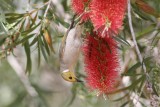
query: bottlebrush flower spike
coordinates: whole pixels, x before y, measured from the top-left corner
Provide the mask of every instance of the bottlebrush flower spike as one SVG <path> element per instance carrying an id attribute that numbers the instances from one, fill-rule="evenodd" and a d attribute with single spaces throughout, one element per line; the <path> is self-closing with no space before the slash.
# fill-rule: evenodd
<path id="1" fill-rule="evenodd" d="M 89 13 L 88 9 L 90 8 L 88 8 L 90 1 L 91 0 L 72 0 L 71 4 L 72 6 L 73 11 L 79 15 L 80 17 L 81 15 L 81 20 L 86 21 L 88 18 L 89 20 Z"/>
<path id="2" fill-rule="evenodd" d="M 111 92 L 115 90 L 117 85 L 119 84 L 120 77 L 119 72 L 118 72 L 120 68 L 119 65 L 117 48 L 115 47 L 117 44 L 115 40 L 111 38 L 101 38 L 97 35 L 92 35 L 94 36 L 88 36 L 85 43 L 83 47 L 84 58 L 85 66 L 85 70 L 87 74 L 87 78 L 86 79 L 89 87 L 94 90 L 98 90 L 102 95 L 102 93 L 106 94 Z"/>
<path id="3" fill-rule="evenodd" d="M 106 32 L 107 33 L 113 32 L 117 34 L 119 29 L 121 28 L 123 19 L 124 17 L 125 12 L 127 5 L 127 0 L 92 0 L 92 2 L 90 4 L 91 14 L 90 12 L 90 17 L 95 28 L 95 30 L 101 32 L 101 36 L 104 37 L 106 36 Z"/>

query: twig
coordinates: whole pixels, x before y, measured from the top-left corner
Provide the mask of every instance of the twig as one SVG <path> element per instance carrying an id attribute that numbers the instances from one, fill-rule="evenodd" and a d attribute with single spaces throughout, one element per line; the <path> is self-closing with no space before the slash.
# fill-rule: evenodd
<path id="1" fill-rule="evenodd" d="M 153 31 L 148 39 L 152 39 L 152 40 L 151 44 L 153 42 L 156 36 L 159 32 L 158 30 L 160 26 L 160 19 L 158 17 L 157 22 L 157 24 L 154 31 Z"/>
<path id="2" fill-rule="evenodd" d="M 147 72 L 145 64 L 143 63 L 143 59 L 138 46 L 137 43 L 135 36 L 135 34 L 133 28 L 131 14 L 131 7 L 130 0 L 128 0 L 128 18 L 130 30 L 131 34 L 135 47 L 138 57 L 142 65 L 143 70 L 146 76 L 147 81 L 147 85 L 146 83 L 147 87 L 149 82 L 150 84 L 149 79 L 149 74 Z M 139 102 L 139 98 L 138 96 L 137 101 L 135 104 L 135 105 Z M 142 89 L 144 88 L 143 86 Z"/>
<path id="3" fill-rule="evenodd" d="M 157 33 L 158 33 L 159 23 L 160 22 L 158 22 L 155 28 L 155 31 L 151 33 L 153 34 L 150 35 L 150 39 L 154 38 Z"/>
<path id="4" fill-rule="evenodd" d="M 28 78 L 25 74 L 24 70 L 23 69 L 20 65 L 17 60 L 14 56 L 10 55 L 10 57 L 9 55 L 7 59 L 9 63 L 16 73 L 19 78 L 23 84 L 26 90 L 29 94 L 30 96 L 34 97 L 38 96 L 38 94 L 34 87 L 32 87 L 31 83 L 30 83 Z"/>
<path id="5" fill-rule="evenodd" d="M 142 65 L 143 69 L 148 81 L 149 81 L 149 74 L 147 72 L 145 64 L 143 63 L 143 59 L 139 49 L 137 43 L 135 36 L 135 34 L 133 28 L 131 14 L 131 9 L 130 0 L 128 0 L 128 17 L 129 25 L 131 33 L 131 34 L 135 47 L 138 57 Z"/>
<path id="6" fill-rule="evenodd" d="M 26 11 L 29 12 L 30 6 L 30 0 L 28 0 L 27 5 Z"/>
<path id="7" fill-rule="evenodd" d="M 48 5 L 46 9 L 44 14 L 44 18 L 46 18 L 48 11 L 50 7 L 51 1 L 53 0 L 49 0 Z"/>
<path id="8" fill-rule="evenodd" d="M 50 2 L 45 2 L 43 5 L 38 8 L 33 10 L 30 12 L 29 13 L 29 14 L 33 14 L 33 13 L 38 11 L 48 4 Z M 27 15 L 28 15 L 28 14 L 27 13 Z"/>
<path id="9" fill-rule="evenodd" d="M 158 107 L 158 101 L 155 99 L 159 97 L 155 94 L 154 93 L 153 89 L 152 88 L 152 83 L 149 81 L 150 77 L 149 79 L 149 74 L 147 72 L 145 64 L 143 62 L 143 58 L 142 57 L 139 49 L 137 43 L 135 36 L 135 34 L 133 28 L 131 14 L 131 9 L 130 0 L 128 0 L 128 15 L 129 25 L 131 33 L 132 38 L 136 49 L 136 51 L 138 55 L 140 61 L 142 65 L 144 72 L 146 76 L 147 82 L 146 80 L 146 85 L 144 85 L 141 89 L 141 91 L 139 95 L 140 96 L 141 95 L 144 88 L 146 86 L 148 91 L 150 95 L 150 100 L 149 98 L 151 106 L 156 107 Z M 137 103 L 139 101 L 139 96 L 138 98 Z M 159 25 L 158 23 L 157 28 Z"/>

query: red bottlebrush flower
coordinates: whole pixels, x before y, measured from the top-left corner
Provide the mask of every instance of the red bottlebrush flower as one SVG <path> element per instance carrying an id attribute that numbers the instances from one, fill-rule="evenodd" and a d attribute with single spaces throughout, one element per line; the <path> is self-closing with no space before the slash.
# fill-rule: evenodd
<path id="1" fill-rule="evenodd" d="M 91 14 L 90 12 L 90 17 L 95 28 L 95 30 L 101 32 L 101 36 L 104 37 L 106 36 L 106 33 L 111 32 L 113 32 L 117 34 L 119 29 L 120 29 L 122 25 L 122 21 L 124 17 L 125 12 L 127 5 L 127 0 L 92 0 L 92 2 L 90 4 Z"/>
<path id="2" fill-rule="evenodd" d="M 74 11 L 76 13 L 80 16 L 81 16 L 81 20 L 85 21 L 89 19 L 89 11 L 87 10 L 90 2 L 90 0 L 72 0 L 71 4 Z"/>
<path id="3" fill-rule="evenodd" d="M 85 65 L 85 70 L 87 74 L 87 78 L 86 79 L 89 87 L 94 90 L 98 90 L 102 95 L 102 93 L 106 94 L 114 91 L 119 83 L 120 76 L 118 70 L 119 72 L 120 67 L 119 66 L 119 59 L 117 54 L 118 54 L 116 46 L 117 44 L 115 40 L 111 38 L 101 38 L 97 35 L 92 35 L 94 36 L 88 36 L 87 40 L 86 38 L 86 43 L 84 44 L 83 49 Z"/>

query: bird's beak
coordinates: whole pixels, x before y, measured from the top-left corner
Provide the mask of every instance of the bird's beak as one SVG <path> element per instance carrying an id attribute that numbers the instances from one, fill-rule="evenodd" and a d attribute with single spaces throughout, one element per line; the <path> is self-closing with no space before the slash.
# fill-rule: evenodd
<path id="1" fill-rule="evenodd" d="M 77 78 L 75 78 L 77 82 L 83 82 L 83 81 Z"/>

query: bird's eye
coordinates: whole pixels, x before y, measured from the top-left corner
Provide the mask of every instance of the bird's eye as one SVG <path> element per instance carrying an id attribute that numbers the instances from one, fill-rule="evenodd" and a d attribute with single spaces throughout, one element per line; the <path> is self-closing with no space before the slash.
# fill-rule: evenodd
<path id="1" fill-rule="evenodd" d="M 69 77 L 69 79 L 72 79 L 72 77 Z"/>

